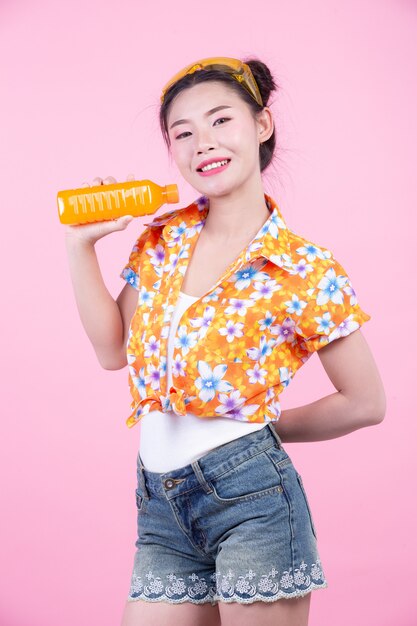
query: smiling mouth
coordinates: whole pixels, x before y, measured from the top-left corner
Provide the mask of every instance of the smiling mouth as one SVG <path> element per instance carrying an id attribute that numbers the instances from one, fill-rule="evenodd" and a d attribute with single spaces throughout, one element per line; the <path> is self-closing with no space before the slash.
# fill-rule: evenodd
<path id="1" fill-rule="evenodd" d="M 218 161 L 215 163 L 221 163 L 221 165 L 217 165 L 214 163 L 210 163 L 210 166 L 205 166 L 204 170 L 203 168 L 197 168 L 197 172 L 209 172 L 210 170 L 214 170 L 220 167 L 223 167 L 229 163 L 230 163 L 231 159 L 223 159 L 222 161 Z"/>

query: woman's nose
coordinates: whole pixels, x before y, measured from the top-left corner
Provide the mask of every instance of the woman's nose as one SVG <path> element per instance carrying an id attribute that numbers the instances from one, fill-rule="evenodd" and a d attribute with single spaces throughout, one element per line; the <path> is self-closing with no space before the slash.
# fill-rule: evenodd
<path id="1" fill-rule="evenodd" d="M 198 153 L 206 151 L 210 149 L 215 149 L 217 145 L 213 133 L 209 130 L 205 130 L 199 132 L 196 136 L 196 144 Z"/>

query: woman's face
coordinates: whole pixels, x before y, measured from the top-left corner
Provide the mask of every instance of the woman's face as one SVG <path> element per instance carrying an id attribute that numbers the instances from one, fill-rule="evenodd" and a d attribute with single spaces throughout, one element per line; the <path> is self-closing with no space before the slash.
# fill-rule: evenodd
<path id="1" fill-rule="evenodd" d="M 172 155 L 177 166 L 184 179 L 202 194 L 214 197 L 228 194 L 252 177 L 260 177 L 259 149 L 260 141 L 265 141 L 273 133 L 273 123 L 270 111 L 265 107 L 256 121 L 249 107 L 236 93 L 221 82 L 208 81 L 183 90 L 174 98 L 169 111 L 167 123 Z M 197 171 L 202 162 L 213 159 L 218 162 L 228 159 L 228 165 L 205 172 Z"/>

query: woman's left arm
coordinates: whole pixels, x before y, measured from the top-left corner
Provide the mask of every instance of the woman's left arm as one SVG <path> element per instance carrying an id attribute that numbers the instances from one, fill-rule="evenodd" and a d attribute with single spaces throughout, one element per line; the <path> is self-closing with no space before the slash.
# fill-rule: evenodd
<path id="1" fill-rule="evenodd" d="M 325 370 L 337 391 L 309 404 L 282 411 L 279 421 L 273 425 L 283 442 L 302 442 L 326 440 L 339 437 L 361 428 L 382 423 L 386 409 L 386 399 L 382 381 L 371 351 L 360 329 L 348 335 L 333 341 L 319 350 L 318 354 Z"/>

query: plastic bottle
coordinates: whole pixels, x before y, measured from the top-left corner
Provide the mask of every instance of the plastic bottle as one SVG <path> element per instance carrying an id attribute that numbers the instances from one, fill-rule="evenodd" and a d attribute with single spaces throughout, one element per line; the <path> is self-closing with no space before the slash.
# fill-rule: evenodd
<path id="1" fill-rule="evenodd" d="M 60 223 L 73 225 L 114 219 L 125 215 L 140 216 L 155 213 L 164 203 L 177 203 L 179 199 L 178 188 L 176 184 L 167 185 L 162 187 L 149 180 L 140 180 L 117 183 L 59 191 L 57 195 L 58 211 Z"/>

